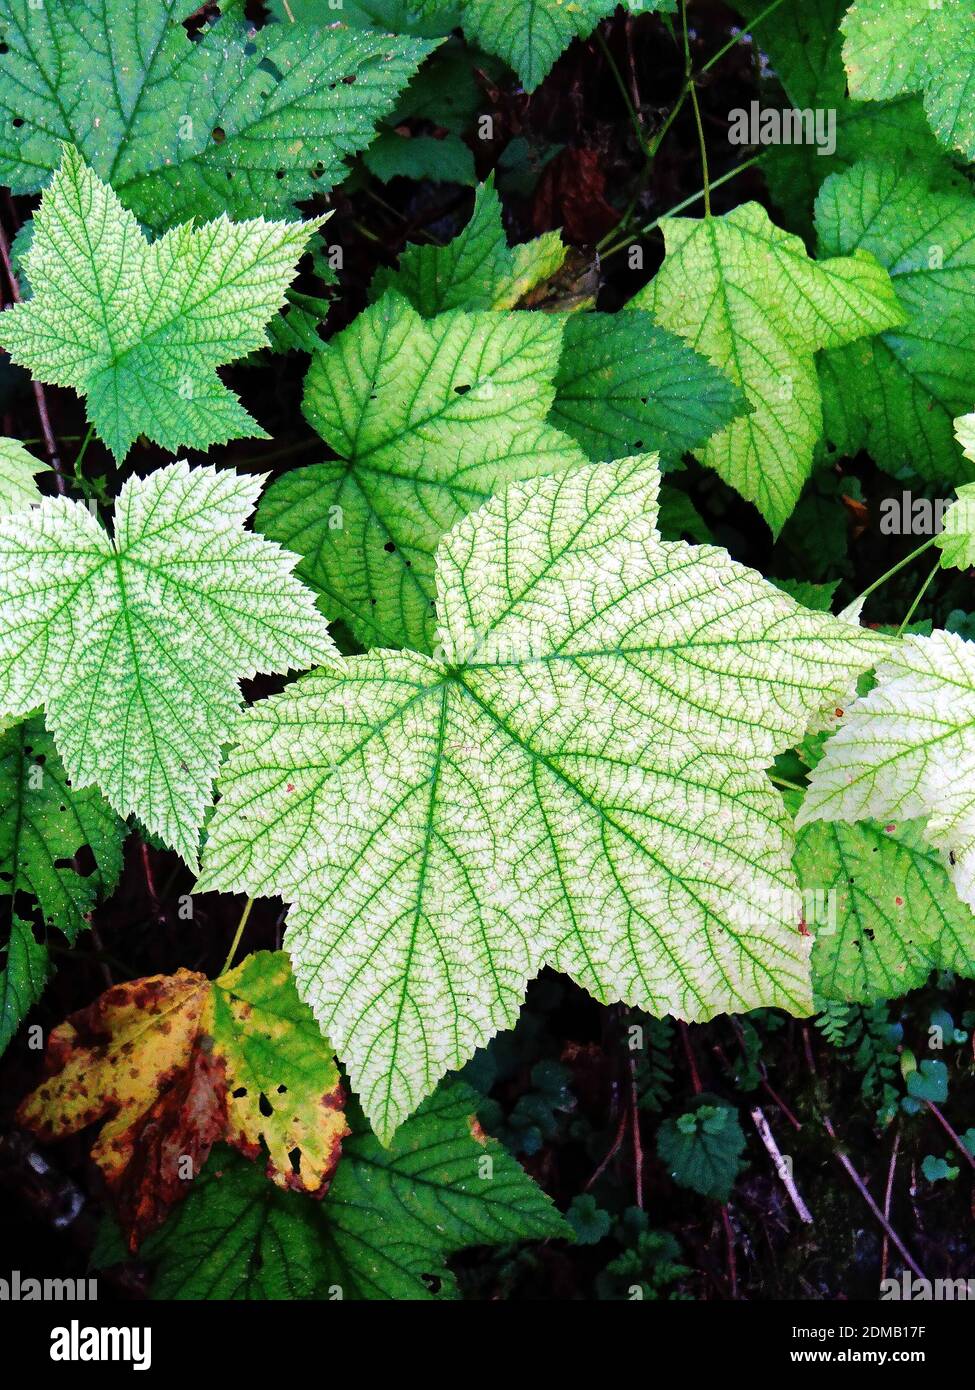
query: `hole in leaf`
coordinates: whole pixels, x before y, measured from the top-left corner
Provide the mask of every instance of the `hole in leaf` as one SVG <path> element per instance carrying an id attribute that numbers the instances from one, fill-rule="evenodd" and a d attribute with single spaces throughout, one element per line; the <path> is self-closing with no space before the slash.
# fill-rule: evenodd
<path id="1" fill-rule="evenodd" d="M 212 137 L 215 143 L 219 144 L 223 143 L 226 138 L 226 132 L 221 126 L 215 126 L 212 131 Z"/>
<path id="2" fill-rule="evenodd" d="M 264 1093 L 261 1093 L 258 1104 L 260 1113 L 265 1117 L 271 1117 L 274 1112 L 273 1107 Z"/>

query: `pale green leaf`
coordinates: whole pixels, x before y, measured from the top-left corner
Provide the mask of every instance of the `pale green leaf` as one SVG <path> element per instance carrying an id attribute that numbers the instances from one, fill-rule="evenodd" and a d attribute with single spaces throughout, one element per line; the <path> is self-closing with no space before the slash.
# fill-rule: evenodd
<path id="1" fill-rule="evenodd" d="M 966 569 L 975 564 L 975 484 L 969 483 L 957 487 L 957 501 L 947 508 L 942 532 L 935 537 L 935 544 L 942 550 L 942 566 Z M 975 413 L 960 417 L 954 422 L 957 441 L 961 446 L 966 458 L 975 464 Z"/>
<path id="2" fill-rule="evenodd" d="M 16 439 L 0 438 L 0 515 L 24 509 L 39 501 L 41 496 L 35 480 L 36 476 L 44 470 L 44 465 L 36 458 Z"/>
<path id="3" fill-rule="evenodd" d="M 260 531 L 302 556 L 299 574 L 320 595 L 320 606 L 330 619 L 343 618 L 364 645 L 430 650 L 434 643 L 434 556 L 442 535 L 507 481 L 565 468 L 584 461 L 574 442 L 544 422 L 554 395 L 553 380 L 560 352 L 561 322 L 548 315 L 450 312 L 425 323 L 401 296 L 390 293 L 360 316 L 313 358 L 306 382 L 304 407 L 307 418 L 339 458 L 289 472 L 269 488 L 256 519 Z"/>
<path id="4" fill-rule="evenodd" d="M 654 527 L 659 473 L 652 457 L 591 465 L 510 487 L 450 531 L 436 557 L 441 662 L 412 653 L 375 652 L 308 676 L 243 715 L 208 838 L 201 888 L 281 895 L 291 904 L 287 940 L 299 989 L 336 1045 L 377 1133 L 386 1140 L 444 1074 L 516 1018 L 527 980 L 546 962 L 572 975 L 597 997 L 696 1020 L 766 1004 L 801 1012 L 810 1008 L 808 943 L 783 911 L 783 895 L 793 889 L 789 817 L 764 772 L 776 753 L 801 738 L 812 715 L 885 648 L 888 640 L 825 615 L 810 613 L 716 548 L 661 542 Z"/>
<path id="5" fill-rule="evenodd" d="M 922 172 L 870 160 L 825 181 L 816 203 L 816 220 L 820 255 L 837 256 L 869 251 L 888 271 L 907 320 L 875 337 L 824 354 L 820 364 L 827 436 L 847 456 L 867 448 L 881 468 L 896 475 L 909 471 L 941 484 L 975 476 L 975 467 L 961 457 L 953 432 L 953 420 L 975 397 L 975 201 L 970 190 L 934 189 Z"/>
<path id="6" fill-rule="evenodd" d="M 61 141 L 76 144 L 89 164 L 146 226 L 159 230 L 191 217 L 210 218 L 226 211 L 239 218 L 293 214 L 294 203 L 328 190 L 346 174 L 344 159 L 369 144 L 377 121 L 391 112 L 399 93 L 434 45 L 422 41 L 354 32 L 337 25 L 332 11 L 320 26 L 276 24 L 257 30 L 240 14 L 205 23 L 198 41 L 191 41 L 181 22 L 200 8 L 193 0 L 60 0 L 57 5 L 0 0 L 0 179 L 18 192 L 38 192 L 59 163 Z"/>
<path id="7" fill-rule="evenodd" d="M 975 463 L 975 413 L 970 413 L 955 420 L 956 437 L 966 457 Z"/>
<path id="8" fill-rule="evenodd" d="M 878 100 L 906 93 L 922 92 L 926 114 L 933 130 L 944 146 L 960 150 L 969 160 L 975 159 L 975 12 L 966 0 L 856 0 L 843 19 L 843 54 L 851 95 L 858 100 Z"/>
<path id="9" fill-rule="evenodd" d="M 970 731 L 975 720 L 975 646 L 954 634 L 938 631 L 929 636 L 907 636 L 893 648 L 877 671 L 877 686 L 851 706 L 827 744 L 825 755 L 811 775 L 810 787 L 796 821 L 800 825 L 822 820 L 839 821 L 925 819 L 925 838 L 949 858 L 951 876 L 961 900 L 975 907 L 975 756 Z"/>
<path id="10" fill-rule="evenodd" d="M 497 1142 L 484 1136 L 476 1120 L 477 1095 L 457 1083 L 442 1087 L 401 1130 L 389 1150 L 382 1148 L 360 1118 L 353 1115 L 354 1134 L 344 1142 L 341 1160 L 325 1200 L 317 1204 L 276 1190 L 253 1166 L 231 1154 L 215 1154 L 189 1196 L 160 1233 L 148 1241 L 142 1252 L 156 1267 L 153 1297 L 183 1299 L 314 1299 L 442 1301 L 457 1298 L 457 1282 L 444 1264 L 447 1256 L 467 1246 L 486 1246 L 571 1236 L 571 1232 L 548 1198 Z"/>
<path id="11" fill-rule="evenodd" d="M 747 203 L 718 218 L 669 218 L 662 221 L 667 254 L 658 275 L 630 303 L 651 310 L 660 324 L 680 335 L 742 388 L 752 408 L 711 439 L 698 457 L 759 509 L 775 534 L 784 526 L 812 469 L 814 450 L 822 431 L 822 407 L 814 357 L 818 349 L 839 345 L 904 321 L 887 273 L 867 251 L 824 261 L 810 260 L 800 239 L 777 228 L 758 204 Z"/>
<path id="12" fill-rule="evenodd" d="M 310 666 L 330 656 L 334 647 L 311 596 L 291 574 L 296 558 L 243 529 L 263 480 L 177 463 L 125 483 L 116 502 L 114 536 L 109 536 L 84 505 L 60 497 L 0 522 L 0 714 L 23 715 L 44 705 L 47 725 L 75 792 L 95 784 L 122 816 L 133 814 L 195 866 L 199 835 L 224 744 L 232 737 L 241 701 L 238 681 L 256 674 Z"/>
<path id="13" fill-rule="evenodd" d="M 969 483 L 958 487 L 956 501 L 949 506 L 945 514 L 943 530 L 935 536 L 935 544 L 942 552 L 941 566 L 967 569 L 975 564 L 975 483 Z"/>
<path id="14" fill-rule="evenodd" d="M 450 0 L 441 0 L 429 19 L 420 12 L 416 0 L 342 0 L 341 21 L 357 29 L 377 30 L 383 33 L 409 34 L 421 37 L 433 37 L 446 33 L 460 23 L 459 10 L 451 7 Z M 335 0 L 286 0 L 268 0 L 268 8 L 280 21 L 319 24 L 335 23 Z"/>
<path id="15" fill-rule="evenodd" d="M 224 217 L 200 227 L 187 223 L 149 244 L 133 216 L 85 164 L 76 150 L 66 146 L 62 163 L 34 218 L 34 235 L 25 261 L 33 295 L 0 315 L 0 344 L 38 380 L 75 389 L 85 397 L 89 419 L 120 461 L 140 433 L 173 452 L 185 444 L 198 448 L 246 435 L 266 436 L 214 369 L 268 343 L 265 325 L 282 303 L 304 245 L 319 223 L 230 222 Z"/>

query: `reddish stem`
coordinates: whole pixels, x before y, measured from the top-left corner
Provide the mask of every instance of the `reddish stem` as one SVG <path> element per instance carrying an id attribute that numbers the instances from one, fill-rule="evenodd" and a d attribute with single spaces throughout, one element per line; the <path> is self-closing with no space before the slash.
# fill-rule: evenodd
<path id="1" fill-rule="evenodd" d="M 700 1079 L 687 1025 L 684 1021 L 680 1020 L 677 1025 L 690 1071 L 692 1084 L 695 1094 L 699 1094 L 704 1090 Z"/>
<path id="2" fill-rule="evenodd" d="M 58 492 L 62 495 L 67 493 L 55 437 L 52 427 L 43 385 L 32 378 L 31 382 L 48 460 L 54 473 Z M 22 301 L 19 285 L 11 261 L 9 245 L 2 227 L 0 227 L 0 257 L 9 282 L 12 301 L 16 304 Z"/>
<path id="3" fill-rule="evenodd" d="M 726 1237 L 730 1295 L 731 1299 L 737 1299 L 738 1292 L 736 1259 L 734 1237 L 727 1204 L 721 1206 L 722 1220 Z"/>
<path id="4" fill-rule="evenodd" d="M 640 1128 L 638 1098 L 635 1060 L 629 1058 L 631 1117 L 635 1174 L 636 1206 L 642 1210 L 644 1206 L 643 1191 L 643 1154 Z"/>

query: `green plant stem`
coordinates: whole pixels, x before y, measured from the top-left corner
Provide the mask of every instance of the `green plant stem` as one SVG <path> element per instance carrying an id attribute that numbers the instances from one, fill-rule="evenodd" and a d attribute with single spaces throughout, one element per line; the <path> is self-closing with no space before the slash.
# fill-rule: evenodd
<path id="1" fill-rule="evenodd" d="M 657 153 L 665 137 L 682 109 L 689 94 L 696 103 L 696 94 L 693 90 L 696 79 L 710 70 L 749 33 L 783 4 L 785 0 L 773 0 L 770 4 L 745 28 L 723 45 L 697 72 L 686 75 L 684 83 L 666 118 L 654 136 L 644 146 L 641 131 L 636 127 L 647 158 L 647 164 L 638 182 L 637 187 L 619 224 L 608 233 L 596 246 L 600 253 L 619 231 L 620 227 L 628 224 L 645 182 L 650 163 Z M 622 77 L 612 60 L 605 42 L 597 30 L 597 36 L 612 66 L 616 80 L 631 115 L 631 120 L 638 119 L 623 83 Z M 713 188 L 722 183 L 727 175 L 711 184 Z M 604 254 L 610 254 L 619 247 L 614 246 Z M 694 197 L 705 196 L 704 190 Z"/>
<path id="2" fill-rule="evenodd" d="M 21 439 L 20 442 L 26 447 L 42 445 L 44 441 L 40 436 Z M 82 435 L 60 435 L 59 438 L 62 443 L 71 443 L 78 442 L 82 439 Z"/>
<path id="3" fill-rule="evenodd" d="M 224 975 L 230 968 L 235 956 L 255 901 L 254 897 L 248 897 L 246 902 L 226 959 L 219 973 L 220 976 Z"/>
<path id="4" fill-rule="evenodd" d="M 84 437 L 77 455 L 74 461 L 74 472 L 75 478 L 80 484 L 83 480 L 82 466 L 88 447 L 94 435 L 95 429 L 94 424 L 89 424 L 88 429 Z"/>
<path id="5" fill-rule="evenodd" d="M 934 578 L 941 568 L 940 555 L 933 568 L 925 580 L 913 601 L 908 611 L 897 630 L 896 636 L 900 637 L 904 633 L 924 595 Z"/>
<path id="6" fill-rule="evenodd" d="M 684 52 L 685 56 L 685 73 L 698 133 L 702 169 L 705 218 L 711 218 L 710 196 L 710 184 L 706 145 L 702 120 L 692 66 L 687 17 L 687 0 L 682 0 L 681 7 Z"/>
<path id="7" fill-rule="evenodd" d="M 606 259 L 628 245 L 634 240 L 644 237 L 657 228 L 662 221 L 681 212 L 691 206 L 706 194 L 703 188 L 666 211 L 649 223 L 632 231 L 626 236 L 603 253 L 602 259 Z M 757 164 L 764 158 L 764 154 L 752 157 L 731 169 L 710 184 L 712 190 L 724 184 L 744 170 Z"/>
<path id="8" fill-rule="evenodd" d="M 935 537 L 931 537 L 920 546 L 889 569 L 863 591 L 854 602 L 864 600 L 902 569 L 927 550 L 934 544 Z"/>
<path id="9" fill-rule="evenodd" d="M 662 142 L 677 116 L 682 109 L 685 101 L 690 93 L 691 84 L 686 80 L 677 98 L 668 115 L 650 143 L 650 150 L 651 156 L 656 154 Z"/>
<path id="10" fill-rule="evenodd" d="M 807 788 L 798 783 L 782 777 L 768 771 L 767 775 L 772 783 L 777 786 L 802 792 L 806 792 Z"/>
<path id="11" fill-rule="evenodd" d="M 715 65 L 730 51 L 740 43 L 745 34 L 752 32 L 756 27 L 783 4 L 785 0 L 773 0 L 770 4 L 763 10 L 748 24 L 742 27 L 739 33 L 726 42 L 699 70 L 699 74 L 706 73 Z"/>

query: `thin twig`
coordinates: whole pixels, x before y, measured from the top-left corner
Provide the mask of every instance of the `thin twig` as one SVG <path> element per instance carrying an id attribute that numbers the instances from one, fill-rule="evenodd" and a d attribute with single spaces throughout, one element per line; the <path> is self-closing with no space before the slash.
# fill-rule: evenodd
<path id="1" fill-rule="evenodd" d="M 89 925 L 91 935 L 96 947 L 99 968 L 107 988 L 113 988 L 114 980 L 108 961 L 109 957 L 106 951 L 99 931 L 96 924 L 92 921 Z"/>
<path id="2" fill-rule="evenodd" d="M 609 1150 L 584 1186 L 584 1190 L 588 1191 L 595 1183 L 618 1151 L 624 1138 L 628 1117 L 627 1108 L 623 1107 L 620 1121 L 616 1135 L 612 1145 Z"/>
<path id="3" fill-rule="evenodd" d="M 635 1174 L 636 1206 L 642 1210 L 644 1205 L 643 1194 L 643 1159 L 642 1142 L 640 1130 L 638 1096 L 635 1060 L 631 1057 L 628 1061 L 630 1076 L 630 1093 L 632 1134 Z"/>
<path id="4" fill-rule="evenodd" d="M 820 1114 L 823 1125 L 833 1144 L 833 1154 L 854 1183 L 864 1201 L 910 1269 L 918 1278 L 925 1279 L 925 1275 L 913 1258 L 889 1220 L 876 1204 L 865 1183 L 842 1148 L 828 1113 L 820 1106 Z M 818 1083 L 818 1078 L 808 1026 L 803 1024 L 802 1033 L 806 1059 L 812 1076 Z"/>
<path id="5" fill-rule="evenodd" d="M 727 1204 L 723 1204 L 721 1208 L 722 1220 L 726 1237 L 730 1295 L 731 1299 L 737 1299 L 738 1294 L 737 1279 L 737 1271 L 734 1236 Z"/>
<path id="6" fill-rule="evenodd" d="M 959 1153 L 975 1171 L 975 1159 L 935 1102 L 926 1101 L 927 1106 L 951 1140 Z"/>
<path id="7" fill-rule="evenodd" d="M 678 1020 L 678 1029 L 689 1068 L 693 1087 L 695 1094 L 700 1094 L 703 1088 L 698 1071 L 695 1057 L 693 1051 L 686 1022 Z"/>
<path id="8" fill-rule="evenodd" d="M 893 1186 L 900 1141 L 900 1130 L 895 1130 L 890 1159 L 884 1197 L 884 1215 L 889 1221 Z M 889 1241 L 886 1231 L 883 1237 L 881 1259 L 881 1286 L 887 1277 L 887 1272 L 889 1249 Z"/>
<path id="9" fill-rule="evenodd" d="M 140 843 L 141 860 L 146 887 L 152 911 L 157 921 L 161 924 L 165 922 L 165 915 L 161 912 L 160 901 L 156 887 L 148 846 L 143 839 Z"/>
<path id="10" fill-rule="evenodd" d="M 66 486 L 62 471 L 61 461 L 50 419 L 45 392 L 42 383 L 32 378 L 31 382 L 47 457 L 53 471 L 58 492 L 63 496 L 66 492 Z M 0 228 L 0 257 L 9 282 L 12 301 L 16 304 L 22 302 L 20 288 L 13 268 L 8 240 L 1 226 Z"/>
<path id="11" fill-rule="evenodd" d="M 847 1155 L 839 1146 L 839 1142 L 828 1117 L 824 1113 L 823 1121 L 829 1135 L 836 1145 L 834 1155 L 856 1186 L 864 1201 L 910 1269 L 921 1280 L 927 1278 L 912 1256 L 896 1231 L 877 1205 L 869 1191 Z"/>
<path id="12" fill-rule="evenodd" d="M 814 1218 L 798 1191 L 791 1172 L 791 1166 L 781 1153 L 766 1117 L 760 1106 L 756 1106 L 750 1112 L 751 1118 L 776 1170 L 799 1217 L 805 1224 L 812 1224 Z"/>

